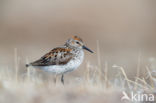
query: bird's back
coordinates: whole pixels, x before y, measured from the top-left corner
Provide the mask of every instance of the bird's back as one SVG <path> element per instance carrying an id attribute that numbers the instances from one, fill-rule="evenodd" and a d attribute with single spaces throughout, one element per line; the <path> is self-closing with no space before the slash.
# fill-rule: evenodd
<path id="1" fill-rule="evenodd" d="M 71 60 L 71 58 L 74 56 L 71 52 L 73 51 L 71 49 L 63 46 L 64 47 L 58 47 L 53 49 L 49 52 L 43 56 L 38 60 L 31 63 L 29 64 L 32 66 L 43 66 L 58 65 L 63 65 L 67 63 L 67 62 Z"/>

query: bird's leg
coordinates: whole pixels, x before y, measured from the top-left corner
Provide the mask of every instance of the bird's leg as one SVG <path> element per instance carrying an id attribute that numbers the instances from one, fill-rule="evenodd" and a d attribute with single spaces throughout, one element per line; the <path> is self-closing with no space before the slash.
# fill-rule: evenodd
<path id="1" fill-rule="evenodd" d="M 57 75 L 55 75 L 54 80 L 55 85 L 57 80 Z"/>
<path id="2" fill-rule="evenodd" d="M 64 75 L 62 73 L 61 80 L 61 81 L 64 86 Z"/>

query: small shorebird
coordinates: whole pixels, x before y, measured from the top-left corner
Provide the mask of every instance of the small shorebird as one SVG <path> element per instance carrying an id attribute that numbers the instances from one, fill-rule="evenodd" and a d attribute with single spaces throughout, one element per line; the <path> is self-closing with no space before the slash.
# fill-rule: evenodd
<path id="1" fill-rule="evenodd" d="M 61 81 L 64 85 L 64 74 L 68 72 L 70 72 L 78 68 L 82 62 L 84 57 L 84 53 L 83 49 L 84 49 L 92 53 L 94 52 L 90 50 L 90 49 L 85 46 L 81 38 L 77 36 L 73 36 L 72 38 L 68 39 L 64 45 L 59 47 L 57 47 L 53 49 L 48 53 L 41 57 L 40 59 L 29 64 L 26 64 L 26 67 L 32 66 L 32 67 L 41 69 L 42 70 L 49 72 L 56 75 L 61 74 Z"/>

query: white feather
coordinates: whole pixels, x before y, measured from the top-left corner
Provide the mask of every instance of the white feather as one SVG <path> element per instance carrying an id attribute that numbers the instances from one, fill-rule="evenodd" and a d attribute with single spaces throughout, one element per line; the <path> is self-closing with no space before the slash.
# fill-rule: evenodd
<path id="1" fill-rule="evenodd" d="M 83 50 L 80 50 L 76 57 L 75 57 L 72 59 L 66 64 L 62 65 L 58 65 L 44 66 L 35 66 L 35 68 L 38 68 L 48 72 L 50 72 L 54 74 L 63 74 L 67 72 L 70 72 L 78 68 L 83 61 L 84 57 L 84 53 Z"/>

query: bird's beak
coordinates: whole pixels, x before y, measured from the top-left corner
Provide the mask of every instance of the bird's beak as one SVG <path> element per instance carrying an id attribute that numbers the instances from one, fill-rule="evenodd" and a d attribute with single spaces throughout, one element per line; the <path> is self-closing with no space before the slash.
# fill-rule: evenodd
<path id="1" fill-rule="evenodd" d="M 88 48 L 87 47 L 83 45 L 83 49 L 84 49 L 92 53 L 94 52 Z"/>

